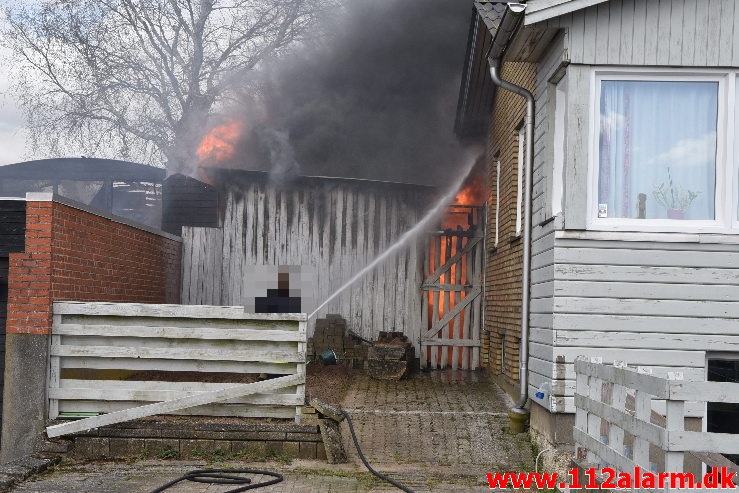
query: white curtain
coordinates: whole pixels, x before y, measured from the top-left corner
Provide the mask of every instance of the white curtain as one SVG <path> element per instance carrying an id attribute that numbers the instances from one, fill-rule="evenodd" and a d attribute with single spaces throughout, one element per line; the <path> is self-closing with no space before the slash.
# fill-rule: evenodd
<path id="1" fill-rule="evenodd" d="M 606 80 L 601 82 L 600 119 L 599 179 L 598 197 L 599 217 L 620 218 L 639 218 L 639 194 L 646 196 L 644 219 L 668 219 L 668 209 L 685 209 L 679 213 L 672 212 L 670 218 L 699 220 L 714 219 L 715 212 L 716 140 L 718 104 L 718 82 L 615 81 Z M 658 195 L 667 199 L 669 208 L 659 202 Z"/>

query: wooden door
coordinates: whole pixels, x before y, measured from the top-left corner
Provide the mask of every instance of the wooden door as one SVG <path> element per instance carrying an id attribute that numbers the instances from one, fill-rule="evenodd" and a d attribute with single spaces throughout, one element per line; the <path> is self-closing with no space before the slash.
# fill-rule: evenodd
<path id="1" fill-rule="evenodd" d="M 482 277 L 484 269 L 484 218 L 483 207 L 471 206 L 451 206 L 451 214 L 467 215 L 466 226 L 457 225 L 455 229 L 447 229 L 431 234 L 424 263 L 424 281 L 422 285 L 423 310 L 420 359 L 422 368 L 478 369 L 481 343 L 480 336 L 483 308 L 483 292 Z"/>

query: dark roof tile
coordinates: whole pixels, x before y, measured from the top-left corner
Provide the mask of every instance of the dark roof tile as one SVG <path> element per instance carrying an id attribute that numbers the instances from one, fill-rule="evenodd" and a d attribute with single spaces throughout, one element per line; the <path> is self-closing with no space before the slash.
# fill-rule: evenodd
<path id="1" fill-rule="evenodd" d="M 507 2 L 485 2 L 475 1 L 474 4 L 479 14 L 481 19 L 493 34 L 499 28 L 500 22 L 504 15 L 507 7 Z"/>

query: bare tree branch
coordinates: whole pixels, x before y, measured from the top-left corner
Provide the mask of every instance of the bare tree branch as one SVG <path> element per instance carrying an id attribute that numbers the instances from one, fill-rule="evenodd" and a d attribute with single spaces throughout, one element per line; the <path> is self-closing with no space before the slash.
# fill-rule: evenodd
<path id="1" fill-rule="evenodd" d="M 71 147 L 82 148 L 89 154 L 100 153 L 106 157 L 122 157 L 166 166 L 173 172 L 193 167 L 197 145 L 209 117 L 213 117 L 222 104 L 249 90 L 246 75 L 267 59 L 315 36 L 322 16 L 336 5 L 336 0 L 42 0 L 39 5 L 14 7 L 6 12 L 7 28 L 3 34 L 19 60 L 15 67 L 18 97 L 26 115 L 33 143 L 54 154 Z"/>

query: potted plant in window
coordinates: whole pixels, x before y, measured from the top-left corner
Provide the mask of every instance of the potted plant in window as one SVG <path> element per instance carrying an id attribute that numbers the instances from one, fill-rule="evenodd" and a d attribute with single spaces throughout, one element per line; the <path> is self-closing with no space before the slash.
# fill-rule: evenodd
<path id="1" fill-rule="evenodd" d="M 663 183 L 654 186 L 653 194 L 657 202 L 667 209 L 667 219 L 684 219 L 684 215 L 685 211 L 700 194 L 700 192 L 682 188 L 674 185 L 671 175 L 669 166 L 667 169 L 668 177 L 668 184 Z"/>

